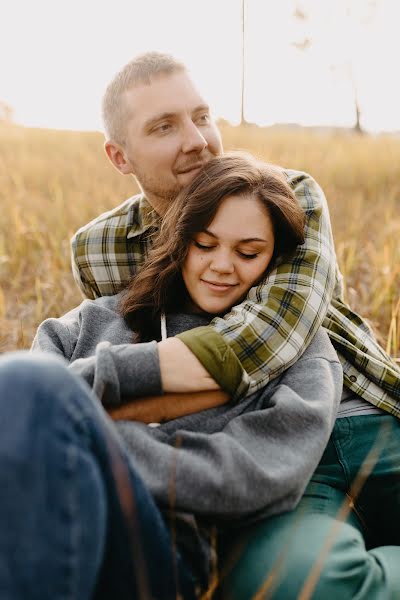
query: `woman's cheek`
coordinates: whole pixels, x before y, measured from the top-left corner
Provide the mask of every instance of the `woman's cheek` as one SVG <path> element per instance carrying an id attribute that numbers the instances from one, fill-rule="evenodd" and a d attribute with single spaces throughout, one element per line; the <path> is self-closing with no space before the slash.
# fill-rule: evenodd
<path id="1" fill-rule="evenodd" d="M 250 287 L 252 287 L 261 280 L 265 272 L 266 268 L 264 260 L 257 265 L 253 265 L 253 268 L 249 271 L 247 273 L 247 278 L 250 285 Z"/>

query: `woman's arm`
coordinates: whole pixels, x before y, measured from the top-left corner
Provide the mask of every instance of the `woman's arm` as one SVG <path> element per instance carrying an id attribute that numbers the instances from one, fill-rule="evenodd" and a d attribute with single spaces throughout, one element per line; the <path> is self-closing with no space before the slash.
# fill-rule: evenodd
<path id="1" fill-rule="evenodd" d="M 116 409 L 115 417 L 121 419 L 141 420 L 145 422 L 156 422 L 173 419 L 218 405 L 229 400 L 228 396 L 221 391 L 211 395 L 204 393 L 196 395 L 189 394 L 161 395 L 163 390 L 168 392 L 168 374 L 176 372 L 172 367 L 171 360 L 180 365 L 180 374 L 185 373 L 185 380 L 189 381 L 198 379 L 200 372 L 204 371 L 207 380 L 208 374 L 194 356 L 181 341 L 175 338 L 169 338 L 164 342 L 158 343 L 132 344 L 132 333 L 115 309 L 116 303 L 112 298 L 103 298 L 93 302 L 86 300 L 79 306 L 60 318 L 50 318 L 43 322 L 39 327 L 32 346 L 32 351 L 44 351 L 64 357 L 70 363 L 69 368 L 84 379 L 91 387 L 106 407 Z M 194 363 L 192 369 L 182 358 L 180 350 L 187 354 Z M 143 399 L 129 407 L 121 404 L 133 397 Z M 165 346 L 171 351 L 165 361 Z M 153 398 L 144 400 L 144 396 Z"/>
<path id="2" fill-rule="evenodd" d="M 120 407 L 106 409 L 109 415 L 113 420 L 132 420 L 147 423 L 155 422 L 160 423 L 168 421 L 184 416 L 219 406 L 224 404 L 230 400 L 229 396 L 223 391 L 215 390 L 217 391 L 189 393 L 169 393 L 159 396 L 150 396 L 142 398 L 135 398 L 128 400 L 124 399 L 124 403 Z"/>
<path id="3" fill-rule="evenodd" d="M 69 363 L 69 369 L 84 379 L 104 405 L 119 406 L 123 397 L 155 395 L 162 393 L 160 369 L 156 342 L 136 344 L 131 343 L 133 334 L 119 314 L 115 311 L 116 301 L 110 298 L 96 301 L 84 301 L 80 306 L 61 317 L 48 319 L 39 326 L 32 347 L 32 352 L 40 351 L 58 355 L 65 358 Z"/>

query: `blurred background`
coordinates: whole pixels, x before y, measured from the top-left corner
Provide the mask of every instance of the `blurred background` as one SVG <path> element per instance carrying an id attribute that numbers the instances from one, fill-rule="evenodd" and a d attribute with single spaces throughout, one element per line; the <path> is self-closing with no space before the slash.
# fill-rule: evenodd
<path id="1" fill-rule="evenodd" d="M 29 346 L 37 324 L 48 315 L 59 315 L 82 299 L 70 273 L 69 238 L 78 227 L 137 191 L 133 180 L 115 174 L 103 155 L 99 106 L 104 88 L 117 70 L 137 53 L 148 50 L 169 51 L 183 60 L 191 69 L 220 124 L 226 148 L 245 148 L 272 162 L 310 172 L 322 186 L 329 202 L 339 263 L 346 279 L 346 294 L 351 306 L 369 318 L 381 342 L 394 356 L 400 354 L 400 93 L 398 82 L 400 1 L 396 0 L 206 0 L 146 0 L 115 0 L 111 3 L 100 0 L 14 0 L 0 6 L 0 351 Z"/>
<path id="2" fill-rule="evenodd" d="M 199 3 L 194 0 L 115 0 L 111 3 L 100 0 L 14 0 L 2 6 L 0 32 L 0 99 L 13 108 L 16 122 L 31 126 L 88 130 L 100 129 L 99 100 L 106 85 L 116 71 L 136 54 L 149 49 L 168 51 L 180 57 L 190 66 L 213 105 L 216 115 L 236 124 L 241 120 L 241 87 L 244 73 L 244 119 L 260 125 L 279 123 L 350 127 L 354 125 L 358 108 L 362 128 L 370 132 L 400 130 L 400 90 L 395 73 L 400 55 L 400 38 L 398 30 L 400 3 L 396 0 L 203 0 Z"/>

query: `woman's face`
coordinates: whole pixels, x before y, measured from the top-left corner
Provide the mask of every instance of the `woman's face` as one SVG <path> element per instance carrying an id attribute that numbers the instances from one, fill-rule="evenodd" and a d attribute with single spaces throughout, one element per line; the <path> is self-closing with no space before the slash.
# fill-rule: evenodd
<path id="1" fill-rule="evenodd" d="M 228 196 L 222 202 L 214 218 L 206 230 L 196 234 L 190 245 L 182 270 L 183 279 L 190 297 L 196 308 L 208 313 L 215 314 L 223 313 L 238 303 L 246 296 L 249 289 L 261 279 L 272 257 L 274 248 L 274 234 L 272 222 L 267 209 L 257 197 L 248 194 L 239 196 Z"/>

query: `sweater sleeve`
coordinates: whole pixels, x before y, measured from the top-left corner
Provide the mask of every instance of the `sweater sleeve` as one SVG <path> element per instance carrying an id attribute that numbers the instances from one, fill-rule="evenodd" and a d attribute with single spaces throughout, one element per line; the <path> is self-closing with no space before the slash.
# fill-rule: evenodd
<path id="1" fill-rule="evenodd" d="M 309 175 L 289 170 L 286 174 L 299 202 L 306 214 L 305 233 L 305 243 L 298 248 L 293 258 L 279 265 L 261 285 L 252 289 L 244 302 L 223 318 L 215 318 L 210 326 L 191 330 L 179 336 L 223 389 L 236 398 L 250 395 L 281 374 L 300 357 L 322 323 L 330 304 L 335 284 L 336 260 L 328 207 L 323 191 Z M 218 352 L 213 351 L 218 346 Z"/>
<path id="2" fill-rule="evenodd" d="M 163 394 L 162 387 L 157 345 L 155 341 L 149 343 L 113 345 L 106 341 L 97 344 L 94 356 L 78 359 L 71 363 L 69 367 L 76 374 L 84 378 L 105 406 L 111 407 L 120 405 L 124 397 L 155 395 Z"/>
<path id="3" fill-rule="evenodd" d="M 180 430 L 166 441 L 158 430 L 154 432 L 139 424 L 121 423 L 120 430 L 133 455 L 140 473 L 158 501 L 168 507 L 171 498 L 175 498 L 175 507 L 182 510 L 231 520 L 244 518 L 253 515 L 268 516 L 292 509 L 300 498 L 323 453 L 333 427 L 342 391 L 342 369 L 326 333 L 320 330 L 303 356 L 275 382 L 262 391 L 262 408 L 241 414 L 226 423 L 222 430 L 211 434 Z M 130 435 L 125 434 L 132 427 Z"/>
<path id="4" fill-rule="evenodd" d="M 82 304 L 62 317 L 47 319 L 39 326 L 31 348 L 35 352 L 40 351 L 58 355 L 65 358 L 69 363 L 69 369 L 86 381 L 105 406 L 118 406 L 122 401 L 124 396 L 128 397 L 152 395 L 159 395 L 163 393 L 162 388 L 157 343 L 153 342 L 139 344 L 125 343 L 117 344 L 106 340 L 98 341 L 94 346 L 89 356 L 76 358 L 74 354 L 78 343 L 83 343 L 91 339 L 91 335 L 86 328 L 82 333 L 81 314 Z M 93 332 L 100 338 L 103 330 L 101 323 L 101 313 L 94 312 L 92 320 L 93 326 Z M 118 339 L 118 329 L 112 335 Z M 96 319 L 100 322 L 100 326 L 95 325 Z M 92 339 L 97 340 L 94 333 Z"/>

